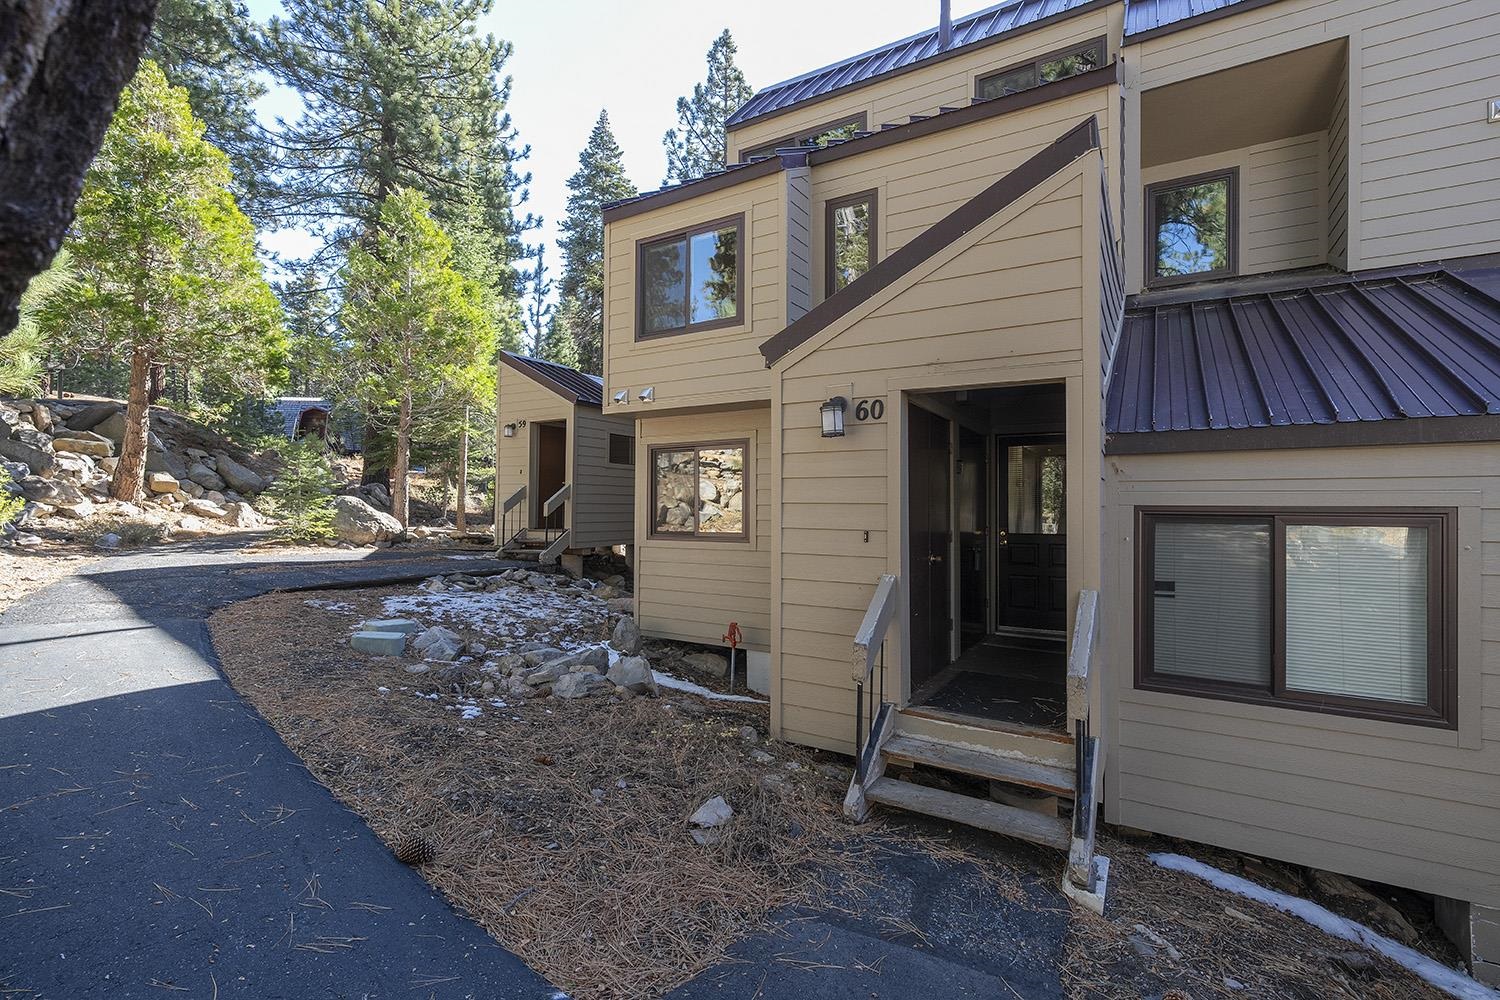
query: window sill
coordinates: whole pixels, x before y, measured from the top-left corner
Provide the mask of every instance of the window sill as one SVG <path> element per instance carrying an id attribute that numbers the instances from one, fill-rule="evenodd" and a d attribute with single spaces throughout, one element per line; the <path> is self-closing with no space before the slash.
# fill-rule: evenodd
<path id="1" fill-rule="evenodd" d="M 1397 709 L 1351 704 L 1345 699 L 1333 702 L 1304 699 L 1280 698 L 1272 695 L 1227 688 L 1211 688 L 1189 683 L 1179 683 L 1159 678 L 1136 679 L 1133 690 L 1173 695 L 1206 701 L 1239 704 L 1368 722 L 1395 724 L 1457 733 L 1458 721 L 1446 718 L 1429 708 L 1404 711 Z"/>

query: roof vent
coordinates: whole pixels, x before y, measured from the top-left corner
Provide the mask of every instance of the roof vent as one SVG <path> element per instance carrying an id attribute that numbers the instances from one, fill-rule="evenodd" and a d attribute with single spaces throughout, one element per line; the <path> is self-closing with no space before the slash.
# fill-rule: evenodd
<path id="1" fill-rule="evenodd" d="M 951 0 L 940 0 L 940 19 L 938 33 L 939 51 L 947 51 L 952 45 L 952 35 Z"/>

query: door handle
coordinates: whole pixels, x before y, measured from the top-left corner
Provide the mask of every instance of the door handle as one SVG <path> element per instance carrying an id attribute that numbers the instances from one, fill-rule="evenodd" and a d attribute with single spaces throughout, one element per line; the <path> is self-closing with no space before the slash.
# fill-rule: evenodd
<path id="1" fill-rule="evenodd" d="M 997 541 L 998 545 L 1004 546 L 1008 544 L 1008 532 L 1004 530 L 997 531 Z"/>
<path id="2" fill-rule="evenodd" d="M 944 557 L 941 555 L 929 555 L 928 558 L 929 563 L 940 563 L 944 561 Z"/>

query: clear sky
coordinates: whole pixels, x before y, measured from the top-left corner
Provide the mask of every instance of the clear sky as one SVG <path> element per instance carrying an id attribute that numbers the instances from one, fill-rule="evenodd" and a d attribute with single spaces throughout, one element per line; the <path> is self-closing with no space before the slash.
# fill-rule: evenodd
<path id="1" fill-rule="evenodd" d="M 939 15 L 939 0 L 750 0 L 736 3 L 671 0 L 527 0 L 498 0 L 481 29 L 513 43 L 514 54 L 507 68 L 514 81 L 510 111 L 523 143 L 531 145 L 529 210 L 545 218 L 545 227 L 528 235 L 530 243 L 545 242 L 551 277 L 557 277 L 556 225 L 565 212 L 566 180 L 577 168 L 577 159 L 601 107 L 608 110 L 632 180 L 644 191 L 660 186 L 666 168 L 661 136 L 675 124 L 675 100 L 705 78 L 707 49 L 722 28 L 730 28 L 739 48 L 737 61 L 754 89 L 775 83 L 935 25 Z M 294 232 L 265 237 L 264 244 L 292 256 L 306 251 L 307 240 Z M 258 108 L 264 114 L 295 114 L 296 102 L 285 95 L 272 94 Z M 263 20 L 279 8 L 279 0 L 249 0 L 252 15 Z M 972 0 L 954 0 L 955 18 L 989 4 Z"/>

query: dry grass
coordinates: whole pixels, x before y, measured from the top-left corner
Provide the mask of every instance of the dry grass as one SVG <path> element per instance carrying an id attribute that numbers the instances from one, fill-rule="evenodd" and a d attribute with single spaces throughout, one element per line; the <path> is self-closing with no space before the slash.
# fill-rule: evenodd
<path id="1" fill-rule="evenodd" d="M 1192 1000 L 1266 998 L 1281 1000 L 1441 1000 L 1448 996 L 1381 956 L 1328 936 L 1298 919 L 1256 902 L 1218 890 L 1191 876 L 1158 868 L 1147 859 L 1148 850 L 1139 844 L 1115 838 L 1101 844 L 1099 850 L 1111 859 L 1107 920 L 1077 909 L 1065 951 L 1063 983 L 1072 1000 L 1125 1000 L 1174 995 Z M 1239 856 L 1226 852 L 1161 841 L 1155 847 L 1189 854 L 1224 871 L 1236 872 Z M 1129 941 L 1138 924 L 1148 928 L 1178 951 L 1175 957 L 1159 946 L 1149 958 L 1138 953 Z M 1442 944 L 1429 939 L 1427 951 L 1442 952 Z"/>
<path id="2" fill-rule="evenodd" d="M 266 596 L 222 611 L 210 622 L 216 647 L 235 686 L 273 723 L 318 779 L 361 815 L 389 845 L 405 834 L 426 834 L 440 844 L 440 854 L 423 874 L 505 945 L 579 1000 L 655 997 L 721 960 L 726 946 L 767 924 L 772 912 L 788 904 L 827 901 L 827 884 L 846 890 L 877 874 L 871 856 L 888 832 L 879 826 L 852 830 L 839 814 L 844 783 L 814 751 L 742 740 L 740 727 L 767 728 L 765 706 L 682 698 L 567 701 L 548 697 L 501 709 L 486 707 L 483 718 L 463 724 L 442 700 L 423 699 L 400 661 L 364 657 L 346 647 L 355 613 L 374 616 L 390 590 Z M 687 817 L 713 795 L 724 795 L 736 812 L 721 843 L 705 847 L 691 840 Z M 352 606 L 354 613 L 307 605 L 308 598 Z M 775 755 L 775 763 L 756 763 L 750 755 L 758 747 Z"/>
<path id="3" fill-rule="evenodd" d="M 0 612 L 17 603 L 28 595 L 78 573 L 94 559 L 93 554 L 85 555 L 74 548 L 49 541 L 35 548 L 17 548 L 0 550 Z"/>

